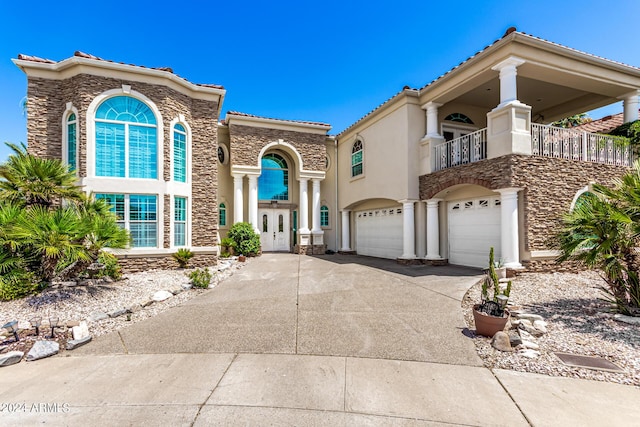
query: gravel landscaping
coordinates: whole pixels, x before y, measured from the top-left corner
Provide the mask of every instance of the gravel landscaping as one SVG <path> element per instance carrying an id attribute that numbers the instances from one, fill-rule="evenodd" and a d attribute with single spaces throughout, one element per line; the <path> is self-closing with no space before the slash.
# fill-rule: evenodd
<path id="1" fill-rule="evenodd" d="M 494 349 L 491 344 L 491 339 L 476 335 L 472 311 L 472 305 L 480 301 L 481 284 L 477 284 L 468 291 L 462 302 L 462 308 L 479 355 L 487 367 L 513 370 L 557 376 L 589 379 L 640 386 L 640 325 L 632 325 L 616 320 L 607 302 L 601 300 L 603 294 L 599 287 L 605 283 L 595 272 L 583 272 L 579 274 L 563 273 L 544 274 L 538 273 L 524 273 L 514 279 L 509 304 L 513 308 L 542 316 L 547 323 L 547 332 L 536 340 L 538 356 L 530 358 L 517 351 L 505 352 Z M 553 352 L 570 353 L 580 355 L 601 357 L 621 367 L 624 372 L 619 373 L 566 366 Z"/>
<path id="2" fill-rule="evenodd" d="M 0 322 L 5 323 L 12 320 L 18 320 L 21 341 L 15 344 L 13 336 L 4 329 L 0 330 L 0 352 L 5 353 L 15 350 L 27 352 L 36 340 L 35 332 L 28 320 L 34 317 L 41 317 L 44 325 L 40 327 L 39 339 L 43 339 L 52 332 L 48 324 L 49 317 L 56 316 L 59 320 L 59 326 L 56 330 L 57 340 L 62 351 L 67 341 L 71 339 L 71 327 L 86 320 L 90 335 L 94 337 L 105 334 L 156 315 L 203 293 L 206 289 L 194 288 L 190 286 L 188 277 L 189 269 L 179 270 L 154 270 L 126 275 L 117 282 L 98 280 L 90 280 L 76 286 L 67 286 L 59 285 L 48 289 L 37 295 L 14 301 L 0 302 Z M 223 260 L 215 267 L 209 267 L 213 277 L 208 288 L 212 288 L 245 264 L 233 259 Z M 163 301 L 153 301 L 153 296 L 160 291 L 168 291 L 171 296 Z"/>

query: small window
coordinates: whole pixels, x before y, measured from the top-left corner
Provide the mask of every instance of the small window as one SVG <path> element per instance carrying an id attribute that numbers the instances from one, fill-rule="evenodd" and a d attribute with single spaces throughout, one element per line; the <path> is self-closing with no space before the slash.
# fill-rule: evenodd
<path id="1" fill-rule="evenodd" d="M 278 232 L 282 233 L 283 231 L 284 233 L 284 225 L 283 216 L 284 215 L 280 214 L 278 220 Z"/>
<path id="2" fill-rule="evenodd" d="M 226 218 L 227 214 L 227 211 L 225 203 L 221 203 L 219 206 L 219 225 L 222 226 L 226 226 L 227 224 Z"/>
<path id="3" fill-rule="evenodd" d="M 71 171 L 76 171 L 77 167 L 77 119 L 76 114 L 73 113 L 68 116 L 67 122 L 67 156 L 69 167 Z"/>
<path id="4" fill-rule="evenodd" d="M 487 200 L 479 200 L 479 207 L 482 208 L 487 208 L 489 205 L 489 201 Z"/>
<path id="5" fill-rule="evenodd" d="M 501 204 L 501 200 L 499 199 L 495 199 L 494 202 L 494 206 L 500 206 Z"/>
<path id="6" fill-rule="evenodd" d="M 353 145 L 352 149 L 351 160 L 351 176 L 353 177 L 358 176 L 363 174 L 363 145 L 361 140 L 357 140 Z"/>
<path id="7" fill-rule="evenodd" d="M 473 207 L 474 203 L 473 201 L 466 201 L 464 204 L 464 208 L 467 209 L 469 209 Z"/>
<path id="8" fill-rule="evenodd" d="M 226 164 L 228 159 L 226 146 L 220 145 L 219 144 L 217 151 L 218 160 L 220 164 Z"/>
<path id="9" fill-rule="evenodd" d="M 266 233 L 267 231 L 268 233 L 268 222 L 267 215 L 265 214 L 262 219 L 262 232 Z"/>
<path id="10" fill-rule="evenodd" d="M 187 199 L 184 197 L 175 197 L 174 202 L 174 246 L 185 246 L 187 238 Z"/>
<path id="11" fill-rule="evenodd" d="M 320 211 L 320 219 L 321 227 L 329 227 L 329 209 L 326 205 L 322 205 Z"/>
<path id="12" fill-rule="evenodd" d="M 462 123 L 467 124 L 474 124 L 472 120 L 467 116 L 461 113 L 452 113 L 445 117 L 444 120 L 447 121 Z"/>
<path id="13" fill-rule="evenodd" d="M 452 206 L 452 210 L 460 210 L 460 203 L 456 203 L 456 204 Z"/>
<path id="14" fill-rule="evenodd" d="M 178 182 L 186 182 L 187 170 L 187 135 L 185 127 L 180 123 L 174 125 L 173 134 L 173 170 L 174 180 Z"/>
<path id="15" fill-rule="evenodd" d="M 402 213 L 402 209 L 397 209 L 397 214 L 401 214 Z"/>

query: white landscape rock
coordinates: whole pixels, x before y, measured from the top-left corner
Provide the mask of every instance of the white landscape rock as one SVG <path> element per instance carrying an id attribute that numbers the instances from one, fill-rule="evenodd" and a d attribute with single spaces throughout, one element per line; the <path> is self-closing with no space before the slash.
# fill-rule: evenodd
<path id="1" fill-rule="evenodd" d="M 536 358 L 540 356 L 540 352 L 537 351 L 532 349 L 526 349 L 518 351 L 518 354 L 524 357 L 534 359 L 532 358 Z"/>
<path id="2" fill-rule="evenodd" d="M 81 340 L 90 335 L 89 333 L 89 329 L 86 321 L 81 321 L 79 325 L 72 328 L 72 333 L 74 341 L 75 340 Z"/>
<path id="3" fill-rule="evenodd" d="M 542 321 L 544 320 L 542 316 L 536 314 L 526 313 L 517 313 L 516 317 L 521 320 L 527 320 L 532 323 L 536 321 Z"/>
<path id="4" fill-rule="evenodd" d="M 27 361 L 33 361 L 51 356 L 57 354 L 59 351 L 59 346 L 58 342 L 52 341 L 44 341 L 36 341 L 35 343 L 27 355 Z"/>
<path id="5" fill-rule="evenodd" d="M 151 298 L 153 301 L 158 302 L 164 301 L 172 297 L 174 295 L 170 292 L 165 290 L 161 290 L 154 293 Z"/>
<path id="6" fill-rule="evenodd" d="M 634 317 L 621 314 L 616 314 L 613 316 L 615 320 L 625 323 L 633 325 L 640 325 L 640 317 Z"/>
<path id="7" fill-rule="evenodd" d="M 543 333 L 547 333 L 547 322 L 546 322 L 542 320 L 537 320 L 533 322 L 533 327 L 537 330 Z"/>
<path id="8" fill-rule="evenodd" d="M 0 355 L 0 367 L 9 366 L 17 363 L 21 361 L 21 360 L 24 355 L 24 353 L 19 351 L 12 351 L 5 354 Z"/>
<path id="9" fill-rule="evenodd" d="M 537 350 L 539 349 L 539 345 L 533 341 L 523 340 L 521 345 L 526 348 L 528 349 Z"/>

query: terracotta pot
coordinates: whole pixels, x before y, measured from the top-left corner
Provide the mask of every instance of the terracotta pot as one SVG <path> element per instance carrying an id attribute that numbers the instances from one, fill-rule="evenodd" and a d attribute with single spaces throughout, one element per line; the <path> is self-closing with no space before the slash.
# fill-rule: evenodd
<path id="1" fill-rule="evenodd" d="M 510 315 L 506 309 L 505 312 L 505 316 L 501 317 L 490 316 L 478 311 L 479 304 L 473 306 L 473 312 L 476 329 L 476 334 L 489 337 L 493 337 L 496 332 L 504 330 L 505 327 Z"/>
<path id="2" fill-rule="evenodd" d="M 240 255 L 239 257 L 238 255 L 238 261 L 240 262 L 244 262 L 246 261 L 246 257 L 244 255 Z"/>

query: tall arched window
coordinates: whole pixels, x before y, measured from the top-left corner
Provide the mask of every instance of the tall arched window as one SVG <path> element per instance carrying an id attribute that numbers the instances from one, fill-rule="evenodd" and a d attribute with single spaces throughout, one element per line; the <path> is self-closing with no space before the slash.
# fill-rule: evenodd
<path id="1" fill-rule="evenodd" d="M 226 217 L 227 211 L 225 203 L 220 203 L 219 208 L 219 226 L 226 226 L 227 224 Z"/>
<path id="2" fill-rule="evenodd" d="M 352 146 L 351 159 L 351 176 L 354 177 L 363 174 L 363 145 L 361 140 L 357 140 Z"/>
<path id="3" fill-rule="evenodd" d="M 326 205 L 322 205 L 320 211 L 320 222 L 321 227 L 329 227 L 329 209 Z"/>
<path id="4" fill-rule="evenodd" d="M 186 182 L 187 170 L 187 133 L 185 127 L 181 124 L 174 124 L 173 133 L 173 177 L 176 182 Z"/>
<path id="5" fill-rule="evenodd" d="M 95 145 L 96 171 L 96 176 L 103 177 L 123 177 L 156 179 L 158 174 L 157 149 L 157 125 L 156 118 L 151 109 L 144 103 L 134 98 L 127 96 L 116 96 L 107 99 L 96 109 L 95 120 L 95 131 L 96 141 Z"/>
<path id="6" fill-rule="evenodd" d="M 288 166 L 286 160 L 281 156 L 274 153 L 264 155 L 261 161 L 262 170 L 258 180 L 259 200 L 280 200 L 284 201 L 288 200 L 288 191 L 289 187 L 288 176 Z"/>
<path id="7" fill-rule="evenodd" d="M 67 158 L 69 166 L 71 171 L 76 171 L 77 167 L 77 117 L 75 113 L 71 113 L 67 119 Z"/>

